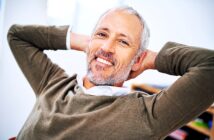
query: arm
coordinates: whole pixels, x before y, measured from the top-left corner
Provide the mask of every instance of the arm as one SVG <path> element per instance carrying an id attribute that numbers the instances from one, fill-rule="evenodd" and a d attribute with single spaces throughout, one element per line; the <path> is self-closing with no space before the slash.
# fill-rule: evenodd
<path id="1" fill-rule="evenodd" d="M 142 53 L 140 57 L 142 57 L 139 59 L 142 59 L 142 63 L 139 65 L 141 65 L 138 70 L 134 71 L 131 71 L 129 75 L 128 80 L 131 79 L 135 78 L 139 75 L 146 70 L 156 69 L 155 66 L 155 60 L 157 56 L 157 52 L 152 51 L 147 49 L 147 50 Z"/>
<path id="2" fill-rule="evenodd" d="M 84 35 L 73 33 L 71 31 L 70 37 L 70 41 L 71 39 L 70 44 L 70 48 L 76 50 L 86 52 L 87 50 L 88 45 L 90 40 L 90 37 L 86 35 Z"/>
<path id="3" fill-rule="evenodd" d="M 66 26 L 61 27 L 49 26 L 51 27 L 43 26 L 34 26 L 30 25 L 28 26 L 14 25 L 9 29 L 8 36 L 8 41 L 12 52 L 17 62 L 21 69 L 34 91 L 36 95 L 39 95 L 42 90 L 47 84 L 50 79 L 54 79 L 56 75 L 64 75 L 64 71 L 56 65 L 52 63 L 45 53 L 43 53 L 43 50 L 49 50 L 66 49 L 66 35 L 68 27 Z"/>
<path id="4" fill-rule="evenodd" d="M 155 68 L 159 71 L 165 73 L 172 75 L 180 75 L 181 77 L 167 89 L 160 92 L 160 94 L 148 97 L 149 102 L 145 102 L 149 116 L 150 123 L 155 129 L 154 133 L 162 137 L 166 135 L 185 124 L 208 108 L 212 104 L 214 100 L 214 62 L 214 51 L 206 49 L 191 47 L 184 45 L 170 42 L 165 45 L 163 49 L 159 52 L 154 61 L 151 59 L 150 63 L 153 63 Z"/>
<path id="5" fill-rule="evenodd" d="M 63 70 L 59 67 L 51 62 L 51 61 L 43 51 L 44 50 L 59 50 L 57 49 L 66 50 L 66 37 L 68 26 L 62 26 L 58 27 L 54 26 L 36 26 L 31 25 L 25 26 L 18 25 L 14 25 L 9 29 L 8 36 L 8 41 L 12 52 L 16 60 L 20 67 L 30 84 L 36 94 L 39 95 L 44 87 L 48 84 L 48 81 L 58 78 L 62 78 L 67 76 Z M 79 44 L 72 39 L 72 42 L 78 47 Z"/>

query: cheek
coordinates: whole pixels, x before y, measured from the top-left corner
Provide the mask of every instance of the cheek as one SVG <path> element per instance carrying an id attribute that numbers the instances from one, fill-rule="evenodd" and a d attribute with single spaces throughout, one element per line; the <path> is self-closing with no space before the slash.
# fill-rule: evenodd
<path id="1" fill-rule="evenodd" d="M 118 50 L 117 51 L 117 56 L 116 54 L 117 63 L 116 67 L 121 68 L 127 67 L 132 61 L 133 58 L 134 60 L 134 55 L 133 51 L 129 50 L 122 49 Z"/>
<path id="2" fill-rule="evenodd" d="M 87 59 L 88 63 L 94 58 L 95 54 L 96 50 L 97 52 L 97 47 L 96 47 L 91 43 L 89 46 L 87 53 Z"/>
<path id="3" fill-rule="evenodd" d="M 88 50 L 90 52 L 94 52 L 100 48 L 101 45 L 102 47 L 102 43 L 100 41 L 92 40 L 91 41 L 89 45 Z"/>
<path id="4" fill-rule="evenodd" d="M 126 68 L 128 66 L 129 62 L 130 61 L 126 61 L 128 60 L 124 58 L 120 58 L 118 59 L 117 60 L 117 64 L 115 66 L 115 70 L 122 70 Z"/>

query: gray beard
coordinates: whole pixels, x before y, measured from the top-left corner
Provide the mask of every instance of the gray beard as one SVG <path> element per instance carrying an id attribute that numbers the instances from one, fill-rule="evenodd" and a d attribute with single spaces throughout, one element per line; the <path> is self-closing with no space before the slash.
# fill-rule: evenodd
<path id="1" fill-rule="evenodd" d="M 87 76 L 89 80 L 89 81 L 98 86 L 101 85 L 99 86 L 103 85 L 107 85 L 112 86 L 125 81 L 127 80 L 131 70 L 131 68 L 135 61 L 135 59 L 133 59 L 130 64 L 126 67 L 123 68 L 125 69 L 120 70 L 116 73 L 114 73 L 110 76 L 106 78 L 100 77 L 95 77 L 95 76 L 91 70 L 90 66 L 88 64 L 87 69 L 88 67 L 87 72 Z"/>

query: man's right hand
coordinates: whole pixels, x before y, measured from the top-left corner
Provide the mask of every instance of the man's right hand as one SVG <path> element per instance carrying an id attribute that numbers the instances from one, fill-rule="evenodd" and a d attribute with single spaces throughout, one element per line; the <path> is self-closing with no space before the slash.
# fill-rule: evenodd
<path id="1" fill-rule="evenodd" d="M 84 35 L 73 33 L 71 33 L 70 40 L 71 40 L 70 43 L 70 48 L 76 50 L 86 52 L 88 46 L 90 41 L 90 36 Z"/>
<path id="2" fill-rule="evenodd" d="M 134 71 L 131 71 L 129 75 L 128 80 L 132 79 L 136 77 L 142 73 L 146 70 L 151 69 L 155 69 L 155 60 L 157 56 L 157 52 L 152 51 L 147 49 L 148 50 L 144 51 L 140 57 L 143 57 L 139 59 L 142 59 L 141 64 L 141 65 L 138 70 Z"/>

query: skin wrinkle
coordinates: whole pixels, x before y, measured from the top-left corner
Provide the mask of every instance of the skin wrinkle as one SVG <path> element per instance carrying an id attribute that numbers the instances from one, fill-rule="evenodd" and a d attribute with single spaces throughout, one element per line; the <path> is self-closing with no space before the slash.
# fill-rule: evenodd
<path id="1" fill-rule="evenodd" d="M 140 43 L 140 47 L 138 52 L 140 53 L 136 54 L 139 56 L 143 51 L 145 51 L 149 43 L 150 34 L 150 30 L 146 22 L 142 16 L 135 10 L 131 7 L 127 6 L 122 6 L 120 7 L 116 7 L 118 8 L 108 10 L 104 13 L 103 13 L 99 19 L 99 20 L 95 26 L 93 30 L 93 32 L 94 32 L 96 28 L 99 23 L 100 19 L 104 17 L 104 14 L 105 16 L 108 12 L 113 11 L 114 11 L 118 10 L 123 11 L 136 16 L 139 20 L 142 27 L 141 32 L 140 41 L 141 39 Z"/>
<path id="2" fill-rule="evenodd" d="M 102 56 L 112 63 L 113 65 L 117 64 L 117 59 L 114 58 L 112 53 L 106 52 L 101 49 L 102 50 L 98 50 L 95 54 L 96 57 Z"/>
<path id="3" fill-rule="evenodd" d="M 111 11 L 105 14 L 100 20 L 96 26 L 94 33 L 93 32 L 87 53 L 87 77 L 92 84 L 97 85 L 114 85 L 118 83 L 122 83 L 127 80 L 132 69 L 132 67 L 139 58 L 140 39 L 142 28 L 142 26 L 138 18 L 134 15 L 125 11 L 121 11 Z M 100 66 L 96 59 L 98 57 L 108 61 L 112 63 L 112 66 Z M 124 42 L 117 42 L 121 40 L 119 39 L 128 40 L 125 45 L 123 44 L 123 48 L 120 43 Z M 127 18 L 129 19 L 127 24 Z M 135 26 L 129 26 L 133 24 Z"/>
<path id="4" fill-rule="evenodd" d="M 22 33 L 21 37 L 16 36 L 12 33 L 8 34 L 8 40 L 11 49 L 19 65 L 37 96 L 37 100 L 35 106 L 17 137 L 19 139 L 30 139 L 34 140 L 41 139 L 97 139 L 102 138 L 108 134 L 107 139 L 140 139 L 151 140 L 162 139 L 173 130 L 178 128 L 186 123 L 210 106 L 213 102 L 214 98 L 213 94 L 214 72 L 213 60 L 214 56 L 214 52 L 203 49 L 197 49 L 190 46 L 187 51 L 182 44 L 168 43 L 160 51 L 157 55 L 152 55 L 153 53 L 148 50 L 148 54 L 145 58 L 138 74 L 143 72 L 143 70 L 154 69 L 170 75 L 171 69 L 175 66 L 182 71 L 188 63 L 189 68 L 184 75 L 177 80 L 165 91 L 163 89 L 161 96 L 156 94 L 154 98 L 142 92 L 133 91 L 133 94 L 110 96 L 102 95 L 102 90 L 97 94 L 90 95 L 83 88 L 79 88 L 79 90 L 75 91 L 75 86 L 81 86 L 83 81 L 77 82 L 76 74 L 72 76 L 67 76 L 63 69 L 54 64 L 41 50 L 46 50 L 57 48 L 60 49 L 66 49 L 65 40 L 68 27 L 64 28 L 53 27 L 54 32 L 50 32 L 50 39 L 56 41 L 50 47 L 42 44 L 47 44 L 47 40 L 45 35 L 45 31 L 41 31 L 42 34 L 33 31 L 35 27 L 31 25 L 25 26 L 12 26 L 10 32 L 14 29 L 20 30 L 18 34 Z M 111 37 L 122 33 L 117 27 L 108 26 L 110 33 L 106 34 L 107 38 L 99 38 L 91 41 L 89 60 L 92 59 L 90 66 L 94 75 L 98 77 L 103 75 L 107 76 L 121 72 L 133 59 L 138 50 L 137 46 L 124 48 L 117 39 Z M 106 52 L 113 53 L 112 57 L 117 60 L 116 66 L 109 69 L 108 62 L 105 65 L 105 60 L 99 65 L 103 66 L 103 71 L 96 70 L 96 65 L 98 62 L 94 61 L 95 55 L 98 50 L 102 50 Z M 127 19 L 125 25 L 131 21 L 130 16 L 120 13 L 114 13 L 119 15 L 117 21 L 123 17 Z M 35 59 L 30 60 L 29 57 L 36 50 L 40 50 Z M 103 110 L 99 112 L 95 109 L 102 104 Z M 69 102 L 64 103 L 63 95 L 69 98 Z M 107 41 L 113 46 L 103 46 Z M 112 136 L 110 133 L 113 129 L 117 130 Z M 58 106 L 59 112 L 52 113 Z M 37 88 L 41 86 L 42 92 L 38 92 Z M 45 40 L 37 41 L 40 36 Z M 61 131 L 62 127 L 70 131 Z M 138 101 L 145 103 L 140 106 Z M 187 115 L 185 118 L 180 112 Z M 177 105 L 181 105 L 179 111 Z M 42 25 L 40 30 L 45 29 Z M 112 40 L 109 41 L 108 34 Z M 190 59 L 190 56 L 197 59 Z M 29 28 L 27 31 L 23 27 Z M 195 69 L 190 68 L 195 65 Z M 147 123 L 147 118 L 151 119 Z M 172 52 L 177 55 L 171 55 Z M 50 70 L 51 66 L 55 68 Z M 42 84 L 41 81 L 47 81 Z M 151 130 L 154 135 L 156 136 L 151 135 Z M 150 67 L 147 65 L 154 64 Z M 179 58 L 183 55 L 183 59 Z M 33 63 L 30 66 L 29 62 Z M 97 118 L 95 120 L 90 118 Z M 77 123 L 81 125 L 74 125 Z M 133 24 L 132 26 L 138 27 Z"/>

